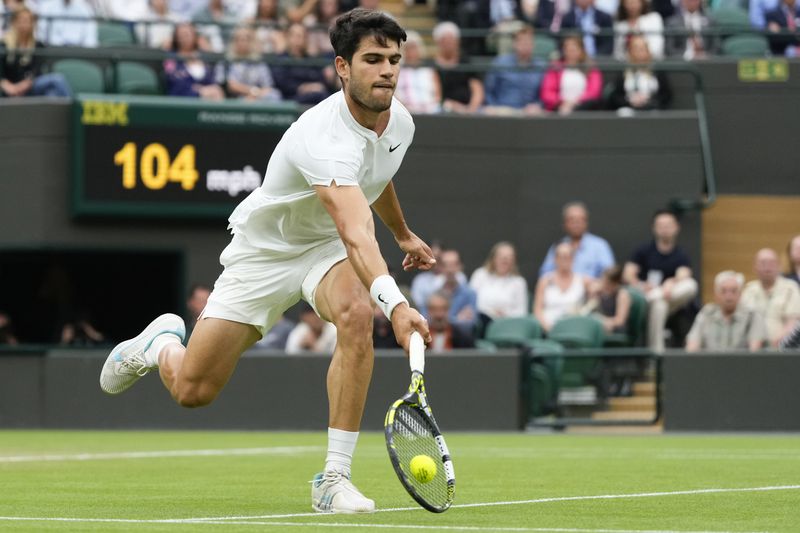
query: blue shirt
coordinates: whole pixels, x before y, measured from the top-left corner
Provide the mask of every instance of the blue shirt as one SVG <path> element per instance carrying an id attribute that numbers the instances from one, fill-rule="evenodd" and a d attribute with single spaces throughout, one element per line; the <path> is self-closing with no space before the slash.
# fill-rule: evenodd
<path id="1" fill-rule="evenodd" d="M 575 12 L 576 24 L 581 28 L 583 35 L 583 41 L 586 54 L 590 57 L 596 57 L 596 46 L 594 34 L 597 33 L 598 29 L 594 18 L 595 11 L 593 7 L 589 6 L 585 11 L 575 6 Z"/>
<path id="2" fill-rule="evenodd" d="M 493 61 L 493 65 L 500 68 L 490 71 L 485 79 L 486 97 L 486 104 L 494 106 L 505 106 L 520 109 L 531 103 L 538 103 L 540 99 L 539 93 L 543 75 L 544 64 L 534 57 L 527 65 L 520 65 L 514 53 L 496 57 Z M 515 69 L 512 67 L 524 67 Z"/>
<path id="3" fill-rule="evenodd" d="M 459 285 L 452 295 L 450 302 L 449 319 L 452 324 L 468 331 L 474 326 L 477 320 L 478 313 L 477 308 L 477 294 L 468 284 L 464 283 Z M 471 308 L 473 318 L 469 320 L 460 320 L 456 317 L 464 308 Z"/>
<path id="4" fill-rule="evenodd" d="M 755 28 L 760 29 L 765 29 L 766 25 L 765 14 L 778 8 L 779 4 L 779 0 L 750 0 L 749 7 L 749 16 L 751 25 Z"/>
<path id="5" fill-rule="evenodd" d="M 580 244 L 575 253 L 573 263 L 573 272 L 595 278 L 599 278 L 604 270 L 615 264 L 614 256 L 610 246 L 605 239 L 587 232 L 582 236 Z M 555 249 L 556 245 L 552 245 L 539 271 L 539 277 L 555 270 Z M 571 241 L 569 237 L 564 237 L 558 244 Z"/>

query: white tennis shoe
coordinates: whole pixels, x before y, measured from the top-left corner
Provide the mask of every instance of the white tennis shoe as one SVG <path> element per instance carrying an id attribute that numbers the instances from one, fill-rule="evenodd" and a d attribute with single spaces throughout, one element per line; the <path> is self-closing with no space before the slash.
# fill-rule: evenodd
<path id="1" fill-rule="evenodd" d="M 328 471 L 316 474 L 311 482 L 312 486 L 312 507 L 316 512 L 333 513 L 370 513 L 375 511 L 375 505 L 374 501 L 365 497 L 352 483 L 348 475 L 334 471 Z"/>
<path id="2" fill-rule="evenodd" d="M 103 367 L 100 378 L 101 389 L 108 394 L 119 394 L 131 387 L 137 380 L 159 366 L 148 364 L 145 353 L 159 335 L 168 333 L 176 335 L 183 342 L 185 335 L 185 325 L 182 318 L 173 314 L 163 314 L 150 323 L 137 337 L 125 341 L 119 344 L 112 350 Z"/>

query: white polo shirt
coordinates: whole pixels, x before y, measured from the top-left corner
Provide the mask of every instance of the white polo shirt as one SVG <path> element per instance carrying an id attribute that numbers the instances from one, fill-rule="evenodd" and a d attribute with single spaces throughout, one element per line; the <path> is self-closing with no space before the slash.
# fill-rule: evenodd
<path id="1" fill-rule="evenodd" d="M 413 139 L 414 127 L 411 115 L 397 99 L 393 99 L 388 125 L 381 136 L 357 123 L 346 104 L 343 91 L 339 91 L 304 113 L 286 132 L 276 147 L 270 159 L 262 186 L 254 191 L 236 207 L 229 220 L 229 228 L 235 234 L 242 234 L 251 245 L 273 251 L 299 254 L 323 243 L 339 238 L 334 222 L 323 206 L 313 187 L 317 185 L 329 186 L 333 182 L 340 186 L 360 186 L 370 206 L 380 196 L 398 169 Z"/>

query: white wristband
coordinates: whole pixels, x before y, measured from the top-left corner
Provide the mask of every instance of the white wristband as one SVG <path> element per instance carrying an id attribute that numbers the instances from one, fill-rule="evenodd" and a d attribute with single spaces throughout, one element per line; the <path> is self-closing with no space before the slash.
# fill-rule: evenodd
<path id="1" fill-rule="evenodd" d="M 404 303 L 408 304 L 408 302 L 401 292 L 393 278 L 389 275 L 381 275 L 376 278 L 371 285 L 370 292 L 372 298 L 387 318 L 391 319 L 391 315 L 394 308 L 399 304 Z"/>

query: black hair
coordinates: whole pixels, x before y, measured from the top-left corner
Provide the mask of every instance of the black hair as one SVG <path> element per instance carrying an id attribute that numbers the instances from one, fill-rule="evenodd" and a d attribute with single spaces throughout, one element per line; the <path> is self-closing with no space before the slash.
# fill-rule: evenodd
<path id="1" fill-rule="evenodd" d="M 680 222 L 677 213 L 674 211 L 666 208 L 662 208 L 655 211 L 652 217 L 652 222 L 654 223 L 656 219 L 660 216 L 664 215 L 668 215 L 672 217 L 676 222 Z"/>
<path id="2" fill-rule="evenodd" d="M 388 15 L 379 11 L 357 8 L 339 16 L 329 32 L 330 40 L 336 55 L 340 56 L 350 63 L 363 37 L 372 36 L 380 46 L 387 46 L 387 40 L 397 42 L 398 46 L 407 39 L 406 33 L 394 19 Z"/>
<path id="3" fill-rule="evenodd" d="M 627 20 L 628 16 L 628 10 L 624 6 L 624 2 L 621 0 L 618 7 L 617 12 L 617 21 L 623 21 Z M 649 13 L 651 10 L 650 2 L 647 0 L 640 0 L 641 4 L 641 12 L 640 16 Z"/>
<path id="4" fill-rule="evenodd" d="M 603 271 L 603 276 L 607 278 L 610 282 L 618 285 L 622 284 L 623 280 L 623 268 L 619 265 L 616 264 L 610 267 L 609 267 Z"/>

